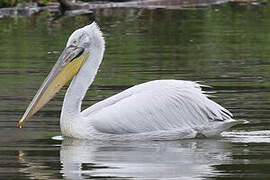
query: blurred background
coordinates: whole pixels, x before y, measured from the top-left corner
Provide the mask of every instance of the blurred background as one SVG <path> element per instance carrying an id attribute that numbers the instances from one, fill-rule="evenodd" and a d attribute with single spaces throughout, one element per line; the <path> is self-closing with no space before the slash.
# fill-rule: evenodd
<path id="1" fill-rule="evenodd" d="M 0 179 L 150 179 L 270 179 L 270 173 L 270 92 L 270 4 L 266 1 L 240 0 L 171 0 L 109 1 L 28 0 L 0 0 L 0 81 Z M 32 118 L 25 123 L 22 129 L 17 128 L 17 124 L 37 90 L 61 53 L 70 34 L 75 30 L 93 22 L 97 22 L 104 34 L 106 45 L 105 55 L 94 83 L 90 88 L 84 100 L 83 109 L 136 84 L 158 79 L 176 79 L 196 81 L 212 87 L 203 89 L 213 94 L 212 99 L 231 111 L 236 119 L 247 119 L 250 124 L 234 127 L 217 139 L 201 139 L 170 142 L 91 142 L 68 139 L 62 139 L 59 124 L 60 113 L 66 88 L 60 91 L 56 97 Z"/>

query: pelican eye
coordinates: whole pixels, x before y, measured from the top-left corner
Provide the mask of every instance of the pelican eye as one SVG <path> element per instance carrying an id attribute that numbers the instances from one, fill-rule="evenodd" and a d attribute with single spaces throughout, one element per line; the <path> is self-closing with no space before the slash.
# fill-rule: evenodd
<path id="1" fill-rule="evenodd" d="M 77 40 L 73 40 L 72 43 L 75 47 L 76 46 L 78 45 L 78 41 Z"/>

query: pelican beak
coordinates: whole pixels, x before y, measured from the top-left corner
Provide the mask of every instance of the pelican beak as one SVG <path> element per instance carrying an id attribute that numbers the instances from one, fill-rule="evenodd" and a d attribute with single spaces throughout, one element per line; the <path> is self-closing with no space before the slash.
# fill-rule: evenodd
<path id="1" fill-rule="evenodd" d="M 41 86 L 28 107 L 25 112 L 18 125 L 21 128 L 24 121 L 28 119 L 44 106 L 45 104 L 49 102 L 49 100 L 53 98 L 58 91 L 68 82 L 76 75 L 86 59 L 87 59 L 88 55 L 87 53 L 84 53 L 84 49 L 80 47 L 72 46 L 68 46 L 70 47 L 65 48 L 58 60 L 45 80 Z"/>

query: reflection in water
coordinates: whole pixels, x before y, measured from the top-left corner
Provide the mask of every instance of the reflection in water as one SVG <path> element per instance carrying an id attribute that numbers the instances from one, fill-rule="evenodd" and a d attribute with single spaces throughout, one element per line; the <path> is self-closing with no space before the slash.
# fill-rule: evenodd
<path id="1" fill-rule="evenodd" d="M 22 129 L 17 129 L 17 122 L 31 99 L 35 90 L 53 65 L 61 52 L 67 37 L 73 30 L 85 25 L 89 20 L 89 16 L 77 16 L 69 17 L 49 23 L 46 13 L 28 18 L 0 18 L 0 38 L 2 42 L 0 49 L 0 100 L 0 179 L 73 179 L 101 177 L 105 175 L 127 177 L 156 177 L 161 174 L 171 177 L 182 174 L 189 178 L 194 177 L 220 179 L 270 179 L 270 155 L 269 130 L 270 80 L 270 28 L 269 24 L 270 14 L 270 4 L 263 6 L 246 5 L 234 3 L 228 3 L 190 10 L 170 10 L 160 9 L 152 10 L 127 8 L 94 10 L 93 14 L 104 30 L 107 43 L 107 52 L 99 73 L 84 102 L 84 106 L 87 107 L 133 85 L 156 79 L 178 79 L 198 81 L 204 80 L 203 84 L 211 85 L 216 93 L 214 99 L 234 113 L 236 119 L 244 118 L 251 123 L 241 127 L 237 127 L 231 132 L 223 134 L 222 139 L 212 140 L 194 140 L 171 142 L 118 143 L 98 142 L 77 143 L 51 140 L 50 137 L 60 134 L 59 129 L 59 118 L 64 92 L 60 92 L 59 96 Z M 77 171 L 67 171 L 67 165 L 72 159 L 76 162 Z M 75 156 L 65 157 L 68 151 L 74 152 Z M 18 149 L 22 153 L 18 159 Z"/>
<path id="2" fill-rule="evenodd" d="M 32 179 L 36 179 L 43 180 L 53 178 L 55 178 L 55 170 L 50 162 L 53 162 L 55 159 L 55 157 L 49 157 L 45 158 L 45 157 L 38 158 L 32 157 L 34 156 L 30 153 L 34 151 L 32 151 L 27 153 L 22 150 L 19 150 L 18 153 L 18 162 L 24 166 L 20 168 L 19 167 L 18 171 L 26 176 L 31 178 Z"/>
<path id="3" fill-rule="evenodd" d="M 224 132 L 223 131 L 222 136 L 226 138 L 230 138 L 231 143 L 232 142 L 247 143 L 270 143 L 270 131 L 268 130 L 263 130 L 259 131 L 240 131 L 228 132 Z"/>
<path id="4" fill-rule="evenodd" d="M 215 177 L 218 175 L 222 177 L 237 176 L 249 177 L 260 165 L 258 160 L 250 157 L 258 156 L 264 158 L 260 161 L 263 165 L 270 159 L 268 149 L 270 146 L 270 131 L 252 131 L 248 132 L 238 131 L 226 132 L 222 133 L 222 137 L 218 139 L 194 139 L 178 141 L 169 141 L 165 142 L 161 141 L 129 142 L 105 141 L 91 141 L 68 138 L 63 139 L 59 136 L 53 138 L 57 143 L 62 141 L 61 145 L 52 145 L 56 148 L 49 151 L 41 148 L 34 150 L 19 150 L 18 162 L 23 166 L 19 168 L 19 172 L 25 174 L 29 177 L 36 179 L 52 179 L 61 178 L 77 180 L 77 179 L 108 178 L 147 179 L 145 178 L 156 179 L 193 179 L 205 177 Z M 60 157 L 58 157 L 58 146 L 60 146 Z M 251 144 L 256 142 L 259 143 L 256 147 Z M 254 164 L 252 169 L 248 164 Z M 267 172 L 262 170 L 262 174 Z"/>
<path id="5" fill-rule="evenodd" d="M 158 142 L 94 142 L 82 140 L 70 139 L 64 139 L 60 152 L 60 158 L 62 165 L 62 172 L 65 178 L 70 179 L 86 179 L 90 177 L 125 177 L 148 178 L 183 178 L 200 177 L 205 175 L 210 176 L 212 171 L 215 170 L 210 166 L 213 164 L 218 164 L 230 161 L 230 152 L 227 150 L 230 149 L 230 144 L 224 142 L 220 142 L 216 140 L 202 140 L 184 141 Z"/>

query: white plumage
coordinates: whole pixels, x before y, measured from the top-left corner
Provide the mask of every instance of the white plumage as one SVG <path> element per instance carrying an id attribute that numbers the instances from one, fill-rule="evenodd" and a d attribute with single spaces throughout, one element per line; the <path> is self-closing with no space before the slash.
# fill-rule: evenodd
<path id="1" fill-rule="evenodd" d="M 123 92 L 105 100 L 85 110 L 82 114 L 92 118 L 93 124 L 95 128 L 102 132 L 118 134 L 133 133 L 139 133 L 152 131 L 169 130 L 182 128 L 183 129 L 193 127 L 191 128 L 196 128 L 197 126 L 206 125 L 215 120 L 225 120 L 230 119 L 230 113 L 225 109 L 207 98 L 201 91 L 200 85 L 196 83 L 188 81 L 172 80 L 157 80 L 138 85 L 126 90 Z"/>
<path id="2" fill-rule="evenodd" d="M 194 82 L 177 80 L 157 80 L 137 85 L 96 104 L 81 112 L 81 107 L 82 101 L 89 87 L 93 82 L 99 67 L 102 61 L 105 48 L 105 42 L 102 33 L 96 23 L 93 23 L 77 30 L 70 36 L 65 49 L 52 70 L 33 99 L 19 123 L 20 127 L 23 121 L 29 118 L 53 97 L 68 80 L 74 77 L 66 93 L 62 109 L 60 124 L 62 135 L 81 139 L 124 140 L 171 140 L 201 137 L 209 137 L 214 136 L 236 124 L 245 122 L 233 120 L 230 112 L 208 98 L 201 90 L 202 85 Z"/>
<path id="3" fill-rule="evenodd" d="M 200 84 L 194 82 L 177 80 L 157 80 L 137 85 L 95 104 L 81 112 L 80 109 L 82 100 L 88 88 L 92 82 L 97 72 L 100 62 L 102 61 L 104 49 L 104 40 L 101 32 L 96 24 L 92 24 L 74 32 L 70 37 L 69 42 L 73 39 L 77 39 L 80 34 L 76 32 L 86 31 L 92 41 L 90 47 L 90 55 L 76 77 L 71 84 L 65 97 L 61 119 L 61 127 L 63 135 L 79 138 L 88 139 L 128 140 L 170 140 L 200 137 L 203 136 L 208 137 L 215 136 L 230 127 L 244 121 L 237 121 L 232 119 L 232 114 L 227 110 L 211 100 L 202 92 Z"/>

